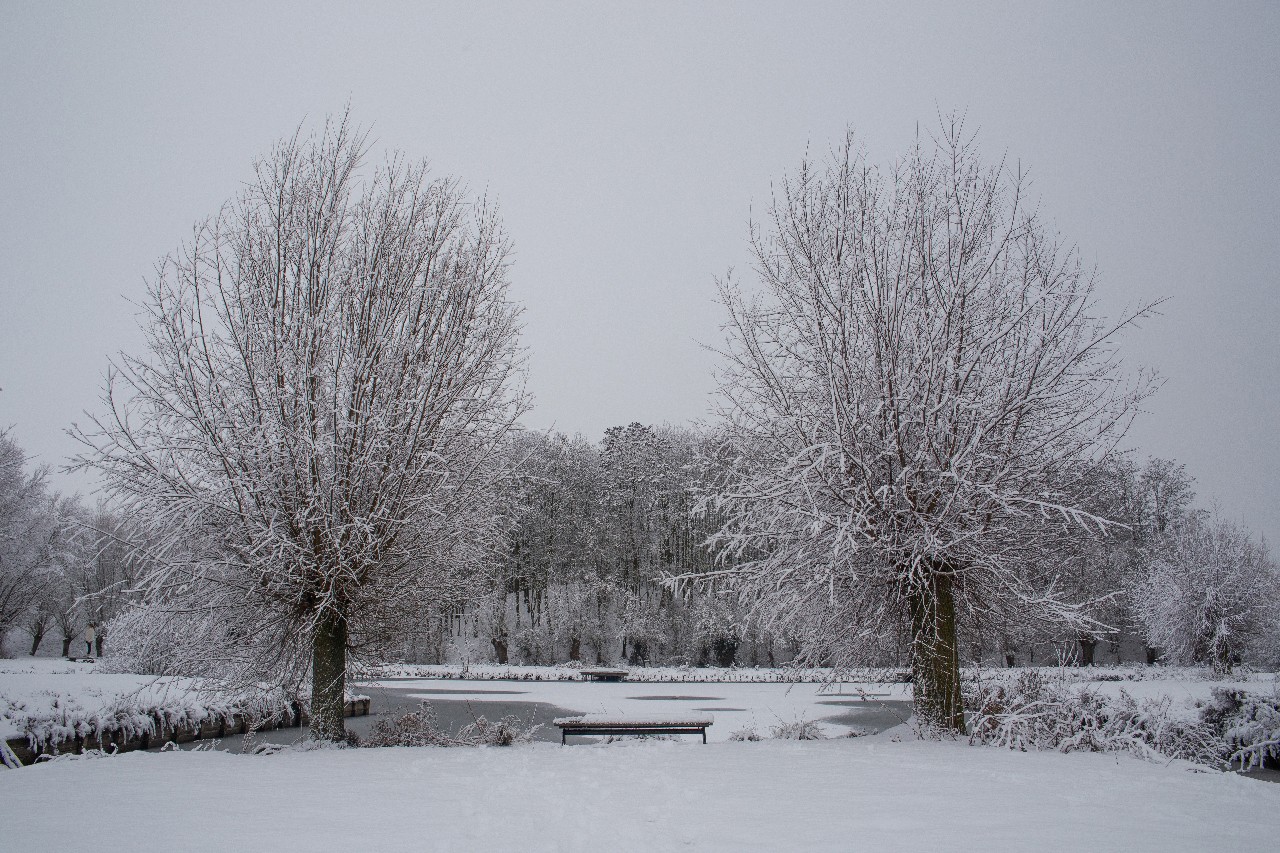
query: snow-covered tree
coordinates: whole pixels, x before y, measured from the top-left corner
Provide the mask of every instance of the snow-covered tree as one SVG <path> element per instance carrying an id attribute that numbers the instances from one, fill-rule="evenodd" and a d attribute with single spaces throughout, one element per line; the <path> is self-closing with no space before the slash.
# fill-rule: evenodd
<path id="1" fill-rule="evenodd" d="M 99 470 L 126 514 L 164 538 L 152 548 L 156 568 L 147 579 L 151 609 L 216 626 L 221 659 L 258 678 L 268 670 L 298 683 L 311 671 L 313 736 L 330 740 L 343 737 L 342 705 L 348 652 L 384 643 L 406 627 L 405 618 L 458 589 L 498 530 L 489 503 L 492 454 L 523 409 L 517 309 L 507 298 L 508 244 L 495 213 L 482 201 L 470 200 L 457 180 L 431 177 L 426 166 L 394 154 L 373 171 L 365 167 L 366 140 L 343 119 L 312 138 L 295 135 L 258 163 L 247 188 L 218 214 L 195 228 L 191 242 L 159 263 L 142 307 L 148 352 L 122 357 L 112 367 L 104 397 L 105 413 L 77 434 L 90 447 L 79 463 Z"/>
<path id="2" fill-rule="evenodd" d="M 1154 644 L 1161 648 L 1170 661 L 1185 664 L 1209 664 L 1219 673 L 1228 673 L 1256 637 L 1272 630 L 1280 616 L 1280 577 L 1264 543 L 1253 539 L 1245 529 L 1214 512 L 1183 518 L 1153 563 L 1137 600 L 1138 612 Z"/>
<path id="3" fill-rule="evenodd" d="M 56 499 L 47 492 L 45 468 L 38 468 L 28 474 L 26 455 L 7 430 L 0 430 L 0 654 L 2 654 L 4 638 L 15 627 L 33 628 L 32 620 L 39 620 L 41 591 L 55 560 L 60 529 L 57 523 Z"/>
<path id="4" fill-rule="evenodd" d="M 1192 512 L 1191 504 L 1194 499 L 1193 480 L 1183 465 L 1174 461 L 1152 457 L 1140 466 L 1130 462 L 1119 467 L 1117 481 L 1120 485 L 1119 514 L 1115 517 L 1125 525 L 1112 533 L 1113 554 L 1122 566 L 1122 579 L 1124 614 L 1118 626 L 1143 639 L 1148 664 L 1155 663 L 1160 653 L 1145 620 L 1141 617 L 1142 605 L 1155 560 L 1166 552 L 1170 539 Z"/>
<path id="5" fill-rule="evenodd" d="M 1067 526 L 1096 530 L 1100 521 L 1088 513 L 1084 473 L 1113 447 L 1153 385 L 1146 376 L 1125 377 L 1116 335 L 1133 315 L 1111 325 L 1098 317 L 1092 275 L 1025 202 L 1026 181 L 1003 162 L 986 166 L 958 120 L 945 121 L 934 144 L 922 143 L 886 170 L 873 167 L 850 140 L 824 169 L 808 161 L 782 182 L 768 219 L 751 230 L 760 294 L 751 297 L 732 276 L 721 283 L 728 315 L 725 364 L 720 383 L 724 438 L 734 471 L 716 502 L 729 518 L 718 538 L 725 555 L 743 559 L 725 572 L 776 608 L 803 615 L 853 646 L 882 644 L 894 630 L 905 630 L 909 643 L 916 711 L 929 725 L 963 731 L 956 623 L 981 616 L 995 622 L 1029 613 L 1077 626 L 1088 618 L 1056 584 L 1047 546 Z"/>

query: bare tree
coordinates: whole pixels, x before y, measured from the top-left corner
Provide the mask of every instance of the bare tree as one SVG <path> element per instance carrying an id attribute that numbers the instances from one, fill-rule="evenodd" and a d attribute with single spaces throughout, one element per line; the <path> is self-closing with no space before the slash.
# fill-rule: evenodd
<path id="1" fill-rule="evenodd" d="M 256 165 L 255 178 L 235 201 L 195 229 L 191 243 L 159 263 L 143 309 L 149 352 L 116 360 L 105 393 L 106 414 L 77 435 L 91 448 L 79 463 L 99 469 L 127 512 L 165 537 L 156 548 L 157 568 L 146 580 L 152 606 L 173 613 L 199 612 L 218 634 L 224 662 L 298 681 L 311 669 L 313 736 L 340 739 L 347 653 L 380 642 L 403 627 L 401 616 L 455 590 L 480 559 L 494 528 L 486 502 L 491 453 L 524 409 L 517 309 L 507 298 L 508 244 L 493 209 L 469 199 L 456 179 L 430 177 L 427 167 L 395 155 L 371 172 L 364 168 L 365 138 L 342 119 L 311 139 L 295 135 Z"/>
<path id="2" fill-rule="evenodd" d="M 1116 343 L 1117 331 L 1141 312 L 1112 325 L 1098 318 L 1093 276 L 1024 203 L 1025 178 L 1002 163 L 986 166 L 958 120 L 951 118 L 932 145 L 924 142 L 884 172 L 868 164 L 850 138 L 824 169 L 808 161 L 783 181 L 765 224 L 751 229 L 761 294 L 749 298 L 732 276 L 721 283 L 728 315 L 721 411 L 731 473 L 715 504 L 729 515 L 718 539 L 725 555 L 743 560 L 725 571 L 776 609 L 812 622 L 854 646 L 879 646 L 892 630 L 905 630 L 909 644 L 916 712 L 923 721 L 944 729 L 963 730 L 956 620 L 982 618 L 997 621 L 1031 613 L 1079 626 L 1088 619 L 1058 586 L 1046 546 L 1067 527 L 1094 528 L 1101 521 L 1088 513 L 1083 473 L 1113 446 L 1154 384 L 1148 376 L 1125 377 Z"/>

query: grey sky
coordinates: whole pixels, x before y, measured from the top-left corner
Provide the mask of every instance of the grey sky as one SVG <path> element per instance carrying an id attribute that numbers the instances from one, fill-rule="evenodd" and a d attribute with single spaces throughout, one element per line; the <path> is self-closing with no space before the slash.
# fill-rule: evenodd
<path id="1" fill-rule="evenodd" d="M 528 422 L 596 437 L 613 423 L 684 421 L 704 414 L 714 358 L 697 344 L 719 339 L 714 277 L 746 264 L 747 217 L 767 205 L 771 183 L 809 150 L 824 153 L 851 125 L 877 161 L 896 155 L 941 110 L 966 109 L 989 157 L 1007 153 L 1029 165 L 1043 210 L 1099 269 L 1105 309 L 1168 295 L 1164 314 L 1128 338 L 1133 361 L 1156 365 L 1169 380 L 1131 436 L 1136 448 L 1186 462 L 1204 502 L 1216 497 L 1229 514 L 1280 541 L 1280 396 L 1280 4 L 670 4 L 77 4 L 0 2 L 0 420 L 29 452 L 56 466 L 76 447 L 61 431 L 95 403 L 109 352 L 140 347 L 131 305 L 156 259 L 174 248 L 248 177 L 251 161 L 301 122 L 351 107 L 381 146 L 399 148 L 497 198 L 516 247 L 513 294 L 524 304 L 536 410 Z M 83 488 L 84 481 L 59 478 L 59 488 Z"/>

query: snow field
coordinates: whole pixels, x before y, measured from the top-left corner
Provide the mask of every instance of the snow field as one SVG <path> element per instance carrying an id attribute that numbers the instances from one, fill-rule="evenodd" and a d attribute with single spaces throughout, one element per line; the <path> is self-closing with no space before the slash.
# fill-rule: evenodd
<path id="1" fill-rule="evenodd" d="M 948 742 L 916 742 L 903 730 L 901 743 L 888 736 L 824 741 L 698 744 L 650 741 L 562 747 L 544 743 L 504 748 L 458 749 L 421 748 L 291 751 L 269 756 L 198 752 L 135 753 L 104 759 L 68 758 L 0 775 L 0 816 L 7 850 L 498 851 L 804 850 L 809 851 L 1191 851 L 1267 849 L 1280 829 L 1280 787 L 1227 774 L 1195 771 L 1181 761 L 1165 765 L 1102 754 L 1019 753 Z M 75 793 L 74 811 L 51 821 L 50 807 Z"/>

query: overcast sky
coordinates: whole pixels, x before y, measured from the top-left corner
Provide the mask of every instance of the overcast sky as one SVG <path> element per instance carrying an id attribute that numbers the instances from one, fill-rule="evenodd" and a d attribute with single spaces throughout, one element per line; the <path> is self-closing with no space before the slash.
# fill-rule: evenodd
<path id="1" fill-rule="evenodd" d="M 0 421 L 37 460 L 58 466 L 77 447 L 62 431 L 96 406 L 108 355 L 141 347 L 132 308 L 156 259 L 175 248 L 249 178 L 251 162 L 305 119 L 316 121 L 351 104 L 355 121 L 371 126 L 378 147 L 401 149 L 498 200 L 516 249 L 512 293 L 524 306 L 535 410 L 528 423 L 598 437 L 610 424 L 684 422 L 705 414 L 714 358 L 698 344 L 720 340 L 714 280 L 729 267 L 747 268 L 747 219 L 767 206 L 772 182 L 809 152 L 824 153 L 852 126 L 876 161 L 892 158 L 943 110 L 964 109 L 989 158 L 1007 154 L 1030 168 L 1042 210 L 1097 269 L 1106 310 L 1167 296 L 1164 313 L 1127 338 L 1132 363 L 1157 366 L 1168 380 L 1131 436 L 1139 452 L 1185 461 L 1202 497 L 1280 542 L 1280 3 L 822 4 L 817 3 L 553 4 L 18 3 L 0 0 Z M 84 489 L 87 481 L 56 477 L 59 489 Z"/>

